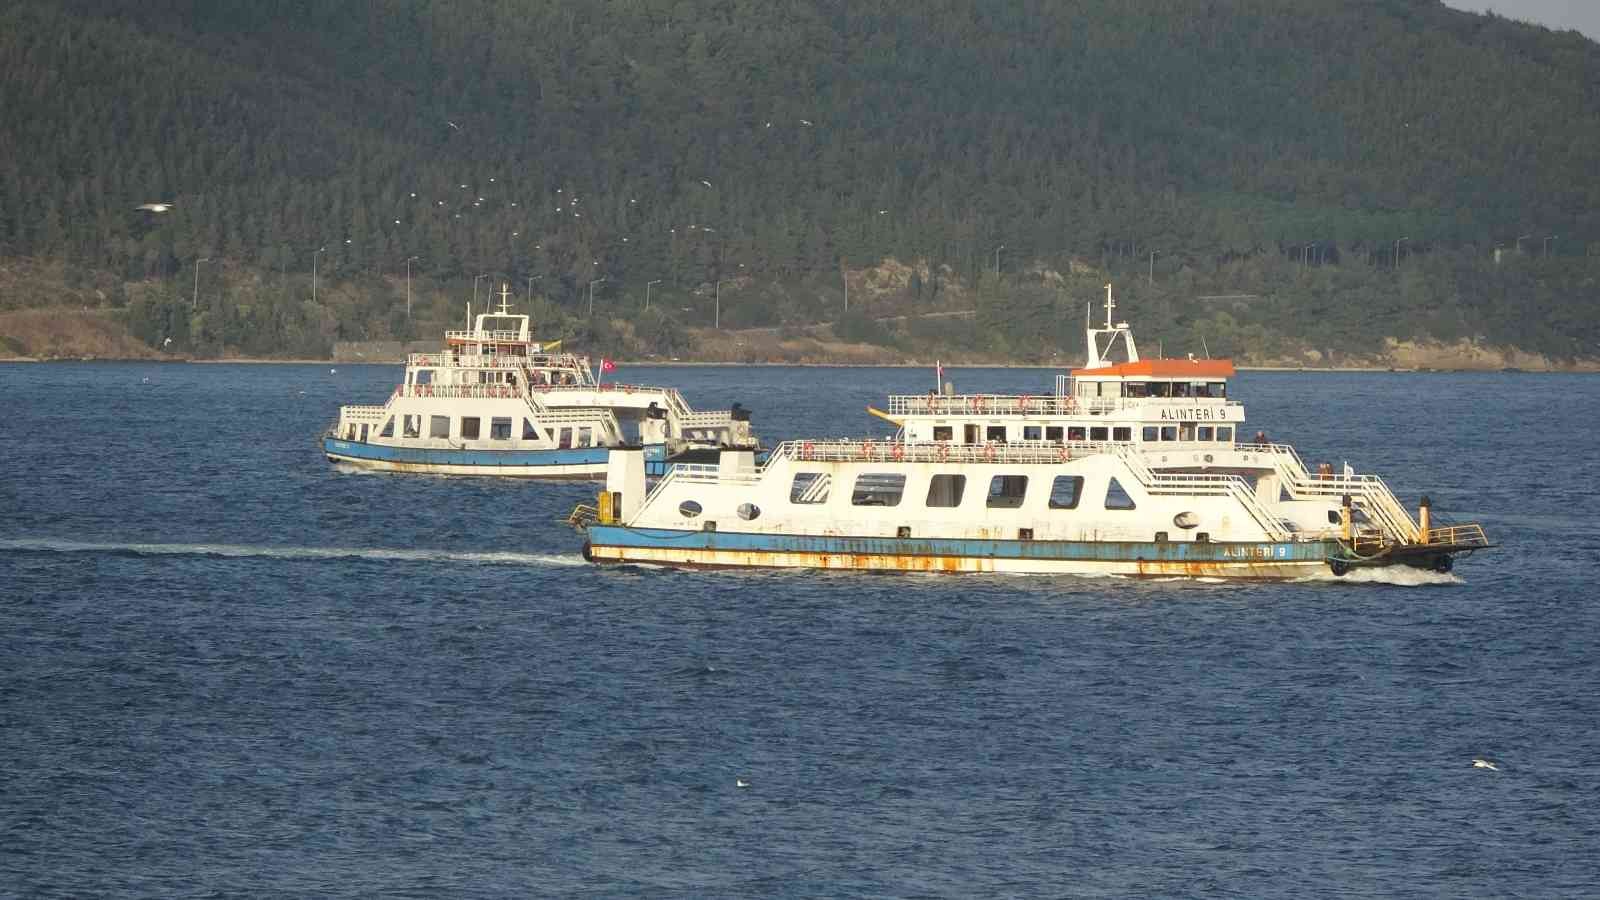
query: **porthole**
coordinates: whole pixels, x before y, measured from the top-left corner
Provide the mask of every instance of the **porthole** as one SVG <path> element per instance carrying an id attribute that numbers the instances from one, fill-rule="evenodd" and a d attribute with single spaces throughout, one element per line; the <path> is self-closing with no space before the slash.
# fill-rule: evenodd
<path id="1" fill-rule="evenodd" d="M 738 506 L 735 513 L 742 519 L 748 521 L 756 519 L 761 513 L 759 507 L 752 503 L 747 502 Z"/>
<path id="2" fill-rule="evenodd" d="M 692 500 L 688 500 L 681 503 L 679 507 L 680 515 L 686 518 L 694 518 L 699 516 L 703 510 L 702 506 L 697 502 Z"/>
<path id="3" fill-rule="evenodd" d="M 1175 515 L 1173 521 L 1176 526 L 1183 529 L 1189 529 L 1197 527 L 1200 521 L 1198 515 L 1191 511 L 1186 511 Z"/>

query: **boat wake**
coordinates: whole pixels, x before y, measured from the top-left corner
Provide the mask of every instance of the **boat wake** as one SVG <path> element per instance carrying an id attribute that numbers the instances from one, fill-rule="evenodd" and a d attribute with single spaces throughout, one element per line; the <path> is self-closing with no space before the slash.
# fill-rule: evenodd
<path id="1" fill-rule="evenodd" d="M 359 559 L 410 562 L 449 562 L 486 565 L 555 566 L 579 566 L 587 565 L 579 554 L 535 554 L 511 552 L 466 552 L 431 549 L 313 547 L 195 543 L 103 543 L 48 539 L 23 539 L 19 540 L 0 540 L 0 552 L 48 552 L 68 554 L 97 554 L 147 556 L 191 556 L 221 558 L 259 558 L 293 560 L 326 560 Z"/>
<path id="2" fill-rule="evenodd" d="M 1343 576 L 1335 576 L 1329 571 L 1302 580 L 1309 582 L 1371 584 L 1416 587 L 1446 585 L 1458 585 L 1464 583 L 1460 577 L 1452 573 L 1442 573 L 1399 565 L 1382 567 L 1354 569 Z"/>

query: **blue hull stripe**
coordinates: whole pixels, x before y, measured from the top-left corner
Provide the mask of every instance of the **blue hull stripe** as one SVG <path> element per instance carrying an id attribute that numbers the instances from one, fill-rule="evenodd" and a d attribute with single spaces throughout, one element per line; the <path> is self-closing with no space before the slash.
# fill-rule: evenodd
<path id="1" fill-rule="evenodd" d="M 603 468 L 611 451 L 605 447 L 574 448 L 543 450 L 520 450 L 438 449 L 399 447 L 324 438 L 324 451 L 329 454 L 354 459 L 421 465 L 476 466 L 488 468 L 508 466 L 528 467 L 589 465 Z M 647 471 L 653 465 L 659 467 L 665 455 L 665 446 L 654 445 L 645 448 Z"/>
<path id="2" fill-rule="evenodd" d="M 590 545 L 600 547 L 842 555 L 915 556 L 1109 562 L 1160 561 L 1230 563 L 1272 563 L 1323 562 L 1337 545 L 1333 542 L 1275 543 L 1263 542 L 1152 542 L 1016 540 L 858 537 L 754 534 L 633 528 L 592 524 L 587 531 Z"/>

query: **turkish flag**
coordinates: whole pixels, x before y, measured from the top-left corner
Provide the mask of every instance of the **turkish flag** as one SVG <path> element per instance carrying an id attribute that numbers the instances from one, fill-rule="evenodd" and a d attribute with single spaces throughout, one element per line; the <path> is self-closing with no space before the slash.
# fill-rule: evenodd
<path id="1" fill-rule="evenodd" d="M 615 371 L 616 366 L 610 359 L 602 358 L 600 366 L 600 370 L 602 374 Z"/>

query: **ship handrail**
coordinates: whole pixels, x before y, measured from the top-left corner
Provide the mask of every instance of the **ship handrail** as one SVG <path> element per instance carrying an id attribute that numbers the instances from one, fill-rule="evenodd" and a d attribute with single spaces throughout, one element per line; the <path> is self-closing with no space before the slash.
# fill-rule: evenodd
<path id="1" fill-rule="evenodd" d="M 1471 547 L 1487 547 L 1491 545 L 1480 523 L 1468 523 L 1429 528 L 1427 544 L 1465 545 Z"/>
<path id="2" fill-rule="evenodd" d="M 1153 406 L 1192 406 L 1198 403 L 1243 408 L 1243 402 L 1214 397 L 1080 398 L 1069 395 L 1039 394 L 939 394 L 931 393 L 926 395 L 906 394 L 888 396 L 888 413 L 895 416 L 918 415 L 1054 415 L 1099 414 Z M 1229 420 L 1218 419 L 1221 424 L 1235 424 Z"/>
<path id="3" fill-rule="evenodd" d="M 1159 495 L 1190 494 L 1227 496 L 1242 506 L 1271 541 L 1293 540 L 1294 532 L 1284 527 L 1277 516 L 1263 504 L 1250 483 L 1241 475 L 1218 473 L 1158 473 L 1149 467 L 1141 450 L 1131 445 L 1122 445 L 1117 454 L 1146 490 Z"/>
<path id="4" fill-rule="evenodd" d="M 1089 455 L 1107 452 L 1114 446 L 1126 446 L 1125 442 L 1054 442 L 1036 441 L 1003 443 L 963 444 L 948 442 L 906 442 L 868 438 L 861 440 L 826 439 L 822 440 L 788 440 L 780 443 L 769 454 L 768 465 L 779 459 L 796 459 L 809 462 L 847 462 L 860 461 L 933 463 L 940 462 L 1026 464 L 1054 464 Z"/>
<path id="5" fill-rule="evenodd" d="M 346 421 L 357 424 L 374 424 L 381 423 L 388 412 L 388 406 L 362 405 L 347 405 L 340 408 L 340 419 Z"/>
<path id="6" fill-rule="evenodd" d="M 1349 475 L 1341 474 L 1310 474 L 1294 447 L 1284 444 L 1260 444 L 1251 448 L 1269 456 L 1291 498 L 1340 496 L 1349 495 L 1354 505 L 1358 505 L 1398 543 L 1417 542 L 1421 537 L 1420 526 L 1381 477 L 1374 474 Z"/>

